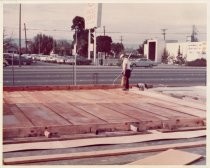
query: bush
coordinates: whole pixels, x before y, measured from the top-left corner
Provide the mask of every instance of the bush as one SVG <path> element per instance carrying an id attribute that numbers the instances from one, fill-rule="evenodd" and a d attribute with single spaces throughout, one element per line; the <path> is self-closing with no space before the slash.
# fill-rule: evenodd
<path id="1" fill-rule="evenodd" d="M 193 61 L 189 61 L 185 64 L 188 66 L 196 66 L 205 67 L 206 65 L 206 59 L 202 58 L 201 59 L 197 59 Z"/>

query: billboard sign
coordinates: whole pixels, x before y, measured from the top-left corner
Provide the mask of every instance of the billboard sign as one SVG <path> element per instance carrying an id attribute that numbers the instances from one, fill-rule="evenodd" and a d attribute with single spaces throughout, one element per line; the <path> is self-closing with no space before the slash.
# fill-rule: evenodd
<path id="1" fill-rule="evenodd" d="M 96 28 L 101 26 L 101 21 L 102 9 L 102 5 L 101 3 L 97 4 L 99 3 L 88 3 L 86 8 L 84 16 L 85 20 L 85 29 L 89 29 Z"/>

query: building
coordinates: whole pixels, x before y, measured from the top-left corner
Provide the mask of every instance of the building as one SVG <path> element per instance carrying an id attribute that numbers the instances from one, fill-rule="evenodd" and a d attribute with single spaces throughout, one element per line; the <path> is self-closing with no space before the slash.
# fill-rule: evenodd
<path id="1" fill-rule="evenodd" d="M 156 39 L 152 39 L 147 41 L 147 44 L 144 45 L 144 51 L 145 55 L 147 58 L 156 62 L 161 62 L 164 49 L 165 47 L 169 55 L 169 56 L 174 58 L 175 59 L 178 53 L 179 48 L 180 48 L 180 52 L 184 58 L 185 56 L 187 61 L 192 61 L 201 58 L 205 58 L 206 60 L 206 49 L 207 45 L 206 41 L 198 42 L 169 42 L 161 40 Z"/>

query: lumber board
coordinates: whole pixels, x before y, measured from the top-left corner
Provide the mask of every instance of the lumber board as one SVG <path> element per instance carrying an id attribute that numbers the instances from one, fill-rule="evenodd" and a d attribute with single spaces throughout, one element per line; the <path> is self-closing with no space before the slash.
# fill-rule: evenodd
<path id="1" fill-rule="evenodd" d="M 193 116 L 201 117 L 202 118 L 206 118 L 206 112 L 204 110 L 200 110 L 195 108 L 188 107 L 177 105 L 168 105 L 165 103 L 159 103 L 161 102 L 156 103 L 152 102 L 153 103 L 149 103 L 160 107 L 163 107 L 177 111 L 181 112 L 183 114 L 187 114 Z"/>
<path id="2" fill-rule="evenodd" d="M 190 107 L 197 108 L 202 110 L 206 110 L 206 107 L 202 104 L 197 103 L 184 100 L 182 100 L 166 95 L 165 95 L 158 93 L 153 92 L 155 91 L 150 91 L 148 90 L 143 92 L 139 92 L 137 93 L 143 96 L 149 97 L 159 100 L 166 102 L 174 103 L 180 105 L 182 105 Z"/>
<path id="3" fill-rule="evenodd" d="M 32 102 L 28 99 L 24 97 L 7 97 L 6 100 L 8 104 L 12 104 L 21 103 L 30 103 Z"/>
<path id="4" fill-rule="evenodd" d="M 56 102 L 60 103 L 64 102 L 62 103 L 67 102 L 76 102 L 78 101 L 76 97 L 68 97 L 67 94 L 68 92 L 72 92 L 73 91 L 68 91 L 60 90 L 62 91 L 57 92 L 59 91 L 52 91 L 44 92 L 43 94 L 48 96 L 50 99 L 55 101 Z"/>
<path id="5" fill-rule="evenodd" d="M 3 95 L 7 97 L 10 97 L 10 98 L 20 98 L 24 96 L 19 92 L 18 91 L 15 91 L 15 92 L 6 92 L 7 94 Z M 5 93 L 5 92 L 4 93 Z"/>
<path id="6" fill-rule="evenodd" d="M 168 119 L 181 118 L 179 117 L 184 118 L 191 118 L 189 117 L 193 118 L 193 116 L 187 115 L 186 114 L 184 115 L 176 111 L 171 110 L 163 108 L 164 107 L 160 107 L 154 106 L 153 105 L 146 103 L 141 102 L 137 103 L 126 103 L 129 105 L 133 107 L 147 111 L 153 114 L 159 115 L 165 117 L 170 118 Z"/>
<path id="7" fill-rule="evenodd" d="M 17 106 L 12 106 L 11 109 L 12 112 L 15 116 L 20 122 L 21 123 L 21 127 L 30 127 L 34 126 L 31 121 L 27 118 Z"/>
<path id="8" fill-rule="evenodd" d="M 167 117 L 163 117 L 155 114 L 151 114 L 146 111 L 143 111 L 145 110 L 135 108 L 122 103 L 98 103 L 101 105 L 111 109 L 132 117 L 138 119 L 142 121 L 157 121 L 169 119 Z"/>
<path id="9" fill-rule="evenodd" d="M 50 98 L 49 96 L 48 98 L 48 94 L 43 94 L 46 92 L 44 91 L 32 91 L 34 92 L 30 92 L 31 96 L 38 101 L 40 102 L 38 103 L 43 103 L 47 102 L 45 103 L 50 102 L 54 102 L 55 100 Z"/>
<path id="10" fill-rule="evenodd" d="M 134 122 L 137 120 L 133 118 L 123 114 L 119 113 L 115 111 L 102 106 L 98 104 L 88 104 L 82 103 L 78 103 L 74 106 L 76 106 L 93 115 L 96 116 L 101 119 L 109 123 L 113 123 L 115 122 L 119 123 L 126 122 Z"/>
<path id="11" fill-rule="evenodd" d="M 10 115 L 12 114 L 8 115 L 4 115 L 3 120 L 3 124 L 4 128 L 19 127 L 21 127 L 22 126 L 20 122 L 21 121 L 17 121 L 19 120 L 14 116 L 16 115 Z"/>
<path id="12" fill-rule="evenodd" d="M 37 107 L 20 107 L 21 111 L 28 117 L 35 126 L 44 126 L 61 125 L 71 125 L 71 123 L 66 120 L 49 109 L 41 104 L 37 104 Z"/>
<path id="13" fill-rule="evenodd" d="M 198 131 L 175 132 L 169 133 L 147 134 L 141 135 L 121 136 L 117 137 L 95 138 L 84 139 L 72 140 L 63 141 L 43 142 L 27 143 L 17 144 L 7 144 L 3 145 L 3 152 L 7 152 L 24 150 L 41 149 L 53 149 L 62 148 L 77 147 L 94 145 L 111 144 L 135 143 L 139 142 L 143 142 L 157 140 L 179 139 L 188 138 L 201 137 L 206 135 L 206 131 L 204 130 L 200 130 Z"/>
<path id="14" fill-rule="evenodd" d="M 83 110 L 72 105 L 68 103 L 46 103 L 45 105 L 49 108 L 54 110 L 54 112 L 60 115 L 64 118 L 71 122 L 72 123 L 76 125 L 93 124 L 101 124 L 106 123 L 106 122 L 88 113 Z"/>
<path id="15" fill-rule="evenodd" d="M 65 91 L 59 92 L 55 91 L 51 91 L 52 94 L 64 102 L 78 102 L 85 103 L 89 103 L 89 101 L 84 99 L 84 98 L 81 97 L 76 94 L 80 92 L 81 91 Z"/>
<path id="16" fill-rule="evenodd" d="M 205 141 L 196 141 L 198 142 L 193 142 L 181 143 L 173 144 L 157 145 L 153 146 L 137 147 L 130 148 L 116 149 L 107 150 L 97 151 L 80 152 L 74 153 L 56 154 L 44 155 L 32 156 L 16 157 L 8 158 L 4 158 L 3 161 L 5 165 L 9 165 L 22 164 L 31 163 L 35 162 L 36 163 L 40 162 L 49 161 L 76 159 L 96 157 L 113 156 L 129 154 L 136 153 L 142 153 L 151 152 L 162 151 L 173 148 L 176 149 L 188 148 L 195 147 L 199 147 L 207 145 Z"/>
<path id="17" fill-rule="evenodd" d="M 3 115 L 12 115 L 14 113 L 11 112 L 10 107 L 12 105 L 6 104 L 8 103 L 3 103 Z"/>
<path id="18" fill-rule="evenodd" d="M 170 150 L 167 150 L 158 154 L 151 156 L 148 157 L 131 163 L 128 165 L 187 165 L 203 157 L 202 156 L 202 155 L 191 153 L 179 150 L 172 149 L 168 149 Z"/>

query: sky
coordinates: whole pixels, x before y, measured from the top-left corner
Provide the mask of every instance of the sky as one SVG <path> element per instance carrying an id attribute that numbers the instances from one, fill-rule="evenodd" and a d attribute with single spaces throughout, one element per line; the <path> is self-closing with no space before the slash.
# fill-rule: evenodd
<path id="1" fill-rule="evenodd" d="M 102 10 L 101 27 L 97 28 L 97 35 L 103 35 L 104 28 L 105 26 L 105 34 L 112 37 L 113 42 L 121 42 L 122 39 L 123 44 L 132 45 L 139 45 L 146 39 L 156 38 L 163 39 L 162 30 L 160 29 L 166 29 L 166 40 L 177 40 L 180 42 L 186 41 L 187 37 L 191 35 L 192 31 L 192 26 L 195 25 L 197 29 L 199 41 L 207 41 L 207 7 L 205 3 L 130 3 L 106 3 L 102 5 Z M 85 10 L 87 5 L 86 3 L 65 3 L 55 4 L 51 3 L 39 4 L 38 3 L 30 4 L 22 3 L 22 39 L 25 36 L 23 28 L 24 23 L 26 24 L 27 34 L 27 38 L 32 39 L 36 34 L 41 33 L 51 36 L 56 39 L 60 39 L 73 40 L 73 32 L 71 29 L 72 21 L 75 16 L 79 16 L 84 17 Z M 9 4 L 3 3 L 3 25 L 6 35 L 15 38 L 19 38 L 19 4 Z"/>

